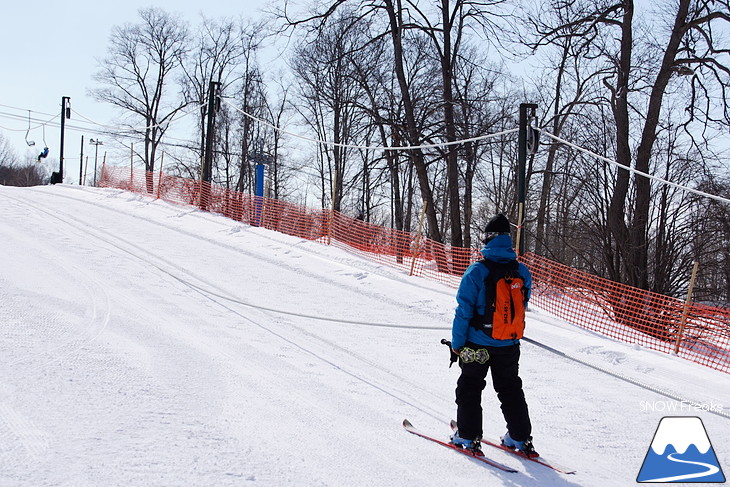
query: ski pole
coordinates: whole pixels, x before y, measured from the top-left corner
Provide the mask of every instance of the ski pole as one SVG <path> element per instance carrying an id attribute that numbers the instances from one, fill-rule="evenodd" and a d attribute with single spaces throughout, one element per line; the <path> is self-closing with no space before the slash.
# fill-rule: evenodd
<path id="1" fill-rule="evenodd" d="M 445 339 L 441 339 L 441 344 L 448 346 L 450 353 L 450 363 L 449 367 L 450 369 L 453 364 L 453 363 L 457 362 L 459 358 L 459 355 L 455 352 L 454 351 L 451 346 L 451 342 Z"/>

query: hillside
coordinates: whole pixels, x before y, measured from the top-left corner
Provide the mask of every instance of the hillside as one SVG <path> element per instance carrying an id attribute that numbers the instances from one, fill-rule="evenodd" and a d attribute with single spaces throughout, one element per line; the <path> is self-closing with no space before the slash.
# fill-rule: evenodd
<path id="1" fill-rule="evenodd" d="M 725 437 L 730 419 L 693 408 L 526 343 L 522 347 L 521 371 L 534 426 L 535 445 L 542 454 L 579 471 L 567 477 L 495 450 L 486 454 L 521 471 L 515 474 L 494 471 L 405 432 L 400 425 L 405 417 L 422 429 L 447 436 L 455 408 L 453 393 L 459 370 L 448 367 L 448 352 L 438 340 L 449 337 L 456 291 L 317 243 L 243 225 L 224 218 L 119 191 L 57 185 L 37 188 L 0 187 L 0 250 L 3 256 L 0 277 L 0 486 L 172 486 L 282 485 L 331 486 L 443 486 L 447 485 L 558 486 L 626 486 L 634 483 L 661 417 L 671 415 L 700 416 L 726 473 L 730 467 L 730 452 Z M 565 324 L 533 308 L 527 316 L 530 339 L 707 406 L 730 408 L 730 382 L 728 375 L 645 349 L 616 342 Z M 484 393 L 485 427 L 493 438 L 505 431 L 494 392 Z"/>

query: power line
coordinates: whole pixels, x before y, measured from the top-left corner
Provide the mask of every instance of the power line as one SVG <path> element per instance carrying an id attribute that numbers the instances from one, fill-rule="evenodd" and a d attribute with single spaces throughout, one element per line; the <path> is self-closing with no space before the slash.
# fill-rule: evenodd
<path id="1" fill-rule="evenodd" d="M 624 165 L 618 162 L 595 153 L 589 150 L 576 145 L 552 134 L 544 130 L 539 131 L 553 139 L 572 148 L 585 153 L 593 157 L 628 171 L 687 192 L 689 192 L 721 202 L 730 205 L 730 199 L 715 195 L 695 189 L 676 183 L 661 178 L 638 170 Z"/>
<path id="2" fill-rule="evenodd" d="M 449 142 L 426 144 L 415 146 L 364 146 L 353 144 L 346 144 L 312 138 L 289 132 L 267 121 L 250 114 L 239 108 L 229 101 L 224 99 L 226 103 L 245 116 L 253 120 L 269 127 L 280 133 L 288 135 L 308 142 L 335 147 L 347 148 L 363 150 L 412 150 L 443 147 L 462 144 L 510 134 L 518 131 L 518 128 L 510 129 L 504 131 L 476 137 Z"/>
<path id="3" fill-rule="evenodd" d="M 37 119 L 39 118 L 34 118 L 24 115 L 18 115 L 10 113 L 4 112 L 0 112 L 0 117 L 1 117 L 13 120 L 18 120 L 24 122 L 37 122 L 38 125 L 31 127 L 26 127 L 17 129 L 2 127 L 4 130 L 16 132 L 23 132 L 28 131 L 35 130 L 51 122 L 60 116 L 60 114 L 53 115 L 47 114 L 52 117 L 47 120 Z"/>
<path id="4" fill-rule="evenodd" d="M 101 132 L 106 134 L 127 137 L 135 133 L 150 129 L 157 127 L 169 127 L 173 121 L 177 121 L 195 112 L 201 105 L 195 105 L 192 110 L 184 112 L 182 116 L 174 118 L 163 124 L 152 124 L 148 126 L 128 127 L 124 127 L 116 125 L 109 125 L 100 123 L 88 117 L 72 108 L 73 113 L 82 119 L 75 125 L 66 125 L 67 129 L 80 131 L 89 131 L 93 129 L 78 124 L 87 124 L 92 126 L 101 128 Z M 45 125 L 49 125 L 53 127 L 60 127 L 60 123 L 50 123 L 54 120 L 59 117 L 59 114 L 53 115 L 27 109 L 1 104 L 0 107 L 31 113 L 50 116 L 51 118 L 47 120 L 36 117 L 5 112 L 0 112 L 0 118 L 25 122 L 28 121 L 37 122 L 36 126 L 30 127 L 18 128 L 18 129 L 0 126 L 4 130 L 15 132 L 22 132 L 30 130 L 35 130 Z"/>
<path id="5" fill-rule="evenodd" d="M 519 131 L 518 127 L 491 134 L 455 141 L 420 145 L 416 146 L 380 146 L 349 144 L 345 144 L 303 136 L 283 129 L 265 120 L 250 114 L 236 106 L 227 99 L 222 99 L 231 107 L 245 116 L 279 132 L 307 142 L 335 147 L 349 148 L 363 150 L 411 150 L 443 147 L 477 141 L 506 135 Z M 635 169 L 581 147 L 539 128 L 541 133 L 556 141 L 566 145 L 593 157 L 625 170 L 667 185 L 730 205 L 730 199 L 685 186 Z M 3 130 L 18 132 L 34 130 L 47 125 L 57 127 L 61 125 L 53 122 L 59 116 L 3 104 L 0 107 L 53 117 L 45 120 L 0 111 L 0 118 L 7 118 L 12 120 L 33 121 L 39 124 L 34 127 L 18 129 L 7 128 L 0 125 Z M 163 124 L 154 124 L 142 127 L 131 127 L 127 128 L 102 124 L 74 110 L 73 112 L 84 120 L 80 123 L 86 123 L 104 129 L 103 133 L 113 136 L 129 137 L 132 133 L 157 127 L 162 127 Z M 197 104 L 192 110 L 184 112 L 176 121 L 192 114 L 205 104 Z M 78 131 L 88 131 L 90 128 L 67 124 L 66 128 Z M 187 140 L 174 138 L 167 136 L 168 140 L 183 142 L 190 142 Z M 173 121 L 174 118 L 164 124 L 167 129 Z"/>

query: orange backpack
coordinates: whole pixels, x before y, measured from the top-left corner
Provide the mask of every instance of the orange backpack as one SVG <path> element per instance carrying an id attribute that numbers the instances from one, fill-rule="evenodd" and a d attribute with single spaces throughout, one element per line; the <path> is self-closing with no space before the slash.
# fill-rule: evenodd
<path id="1" fill-rule="evenodd" d="M 518 272 L 518 264 L 517 260 L 502 264 L 486 260 L 479 261 L 489 269 L 489 273 L 485 280 L 486 304 L 486 315 L 476 315 L 471 319 L 470 325 L 485 332 L 491 338 L 503 340 L 523 338 L 525 324 L 525 304 L 524 283 Z"/>

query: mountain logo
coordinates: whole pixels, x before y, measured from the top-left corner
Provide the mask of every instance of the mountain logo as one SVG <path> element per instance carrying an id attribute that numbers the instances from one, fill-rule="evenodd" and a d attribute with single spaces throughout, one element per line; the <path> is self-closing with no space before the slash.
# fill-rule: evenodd
<path id="1" fill-rule="evenodd" d="M 726 480 L 706 431 L 704 425 L 699 417 L 664 417 L 660 421 L 637 478 L 638 483 L 650 482 L 655 483 L 689 482 L 694 483 L 724 483 Z"/>

